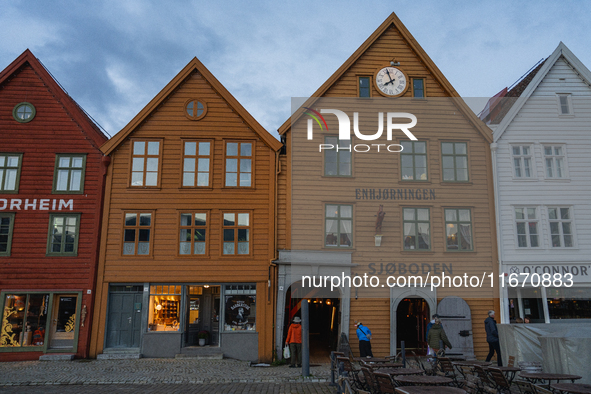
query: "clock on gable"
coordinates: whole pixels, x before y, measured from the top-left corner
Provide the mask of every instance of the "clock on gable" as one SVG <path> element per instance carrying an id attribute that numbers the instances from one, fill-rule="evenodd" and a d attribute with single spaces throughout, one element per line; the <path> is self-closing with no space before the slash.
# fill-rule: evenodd
<path id="1" fill-rule="evenodd" d="M 386 66 L 377 71 L 374 79 L 376 87 L 379 93 L 387 97 L 397 97 L 403 95 L 406 91 L 408 87 L 408 79 L 405 73 L 401 69 L 391 66 Z"/>

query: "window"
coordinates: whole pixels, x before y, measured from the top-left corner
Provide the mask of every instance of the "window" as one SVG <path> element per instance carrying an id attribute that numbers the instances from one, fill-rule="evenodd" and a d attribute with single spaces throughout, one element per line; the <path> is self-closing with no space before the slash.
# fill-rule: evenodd
<path id="1" fill-rule="evenodd" d="M 442 142 L 443 181 L 468 181 L 468 168 L 467 143 Z"/>
<path id="2" fill-rule="evenodd" d="M 31 104 L 27 102 L 23 102 L 16 105 L 13 109 L 13 117 L 17 122 L 22 123 L 26 123 L 31 121 L 35 117 L 36 111 L 35 107 Z"/>
<path id="3" fill-rule="evenodd" d="M 20 347 L 29 346 L 42 347 L 44 344 L 47 319 L 47 314 L 49 302 L 49 294 L 6 294 L 4 299 L 0 299 L 0 302 L 4 301 L 4 306 L 0 337 L 0 347 Z"/>
<path id="4" fill-rule="evenodd" d="M 189 119 L 194 120 L 199 120 L 205 116 L 207 111 L 207 105 L 203 101 L 192 99 L 185 103 L 185 114 Z"/>
<path id="5" fill-rule="evenodd" d="M 47 255 L 77 255 L 77 250 L 79 234 L 80 220 L 80 214 L 69 215 L 55 214 L 51 214 L 50 219 L 48 240 L 47 251 Z"/>
<path id="6" fill-rule="evenodd" d="M 412 78 L 413 97 L 418 98 L 424 98 L 425 94 L 424 79 L 420 78 Z"/>
<path id="7" fill-rule="evenodd" d="M 158 186 L 158 178 L 160 155 L 160 141 L 132 141 L 133 148 L 132 159 L 132 169 L 131 186 Z"/>
<path id="8" fill-rule="evenodd" d="M 325 136 L 325 144 L 331 144 L 334 148 L 324 150 L 324 176 L 351 176 L 351 145 L 350 140 L 340 140 L 335 136 Z"/>
<path id="9" fill-rule="evenodd" d="M 238 186 L 243 187 L 252 187 L 252 158 L 253 154 L 252 149 L 253 144 L 250 142 L 226 142 L 226 175 L 225 186 L 230 187 L 234 187 Z"/>
<path id="10" fill-rule="evenodd" d="M 151 237 L 153 226 L 152 213 L 125 213 L 123 251 L 123 255 L 150 255 L 151 251 L 150 250 Z"/>
<path id="11" fill-rule="evenodd" d="M 20 174 L 21 166 L 22 154 L 0 153 L 0 192 L 9 193 L 14 193 L 18 192 Z"/>
<path id="12" fill-rule="evenodd" d="M 249 242 L 250 234 L 250 213 L 223 213 L 223 255 L 246 255 L 250 254 Z"/>
<path id="13" fill-rule="evenodd" d="M 544 145 L 544 153 L 546 173 L 546 177 L 549 178 L 556 179 L 565 178 L 564 153 L 564 147 L 559 145 Z"/>
<path id="14" fill-rule="evenodd" d="M 558 97 L 559 111 L 559 115 L 571 115 L 573 114 L 572 107 L 571 95 L 569 94 L 560 94 L 556 97 Z"/>
<path id="15" fill-rule="evenodd" d="M 148 326 L 148 331 L 179 331 L 180 327 L 181 315 L 180 311 L 181 289 L 181 285 L 150 285 L 150 292 Z"/>
<path id="16" fill-rule="evenodd" d="M 179 251 L 179 255 L 206 255 L 206 249 L 207 219 L 207 213 L 200 212 L 198 213 L 180 213 L 180 220 Z"/>
<path id="17" fill-rule="evenodd" d="M 54 175 L 54 184 L 53 188 L 55 193 L 83 193 L 86 155 L 57 155 L 56 159 Z"/>
<path id="18" fill-rule="evenodd" d="M 428 180 L 427 171 L 427 165 L 426 142 L 420 141 L 401 141 L 400 144 L 402 145 L 403 149 L 400 154 L 401 160 L 401 172 L 402 180 Z"/>
<path id="19" fill-rule="evenodd" d="M 240 330 L 255 331 L 256 327 L 256 284 L 239 284 L 237 285 L 226 285 L 224 290 L 225 298 L 224 331 L 238 331 Z"/>
<path id="20" fill-rule="evenodd" d="M 561 287 L 556 288 L 550 287 L 546 289 L 549 319 L 591 319 L 591 288 L 587 287 L 573 287 L 569 288 Z"/>
<path id="21" fill-rule="evenodd" d="M 182 187 L 210 187 L 210 169 L 212 149 L 211 148 L 211 141 L 184 141 L 183 160 L 183 179 Z"/>
<path id="22" fill-rule="evenodd" d="M 513 161 L 514 167 L 514 176 L 517 178 L 532 178 L 532 150 L 530 146 L 526 145 L 520 145 L 518 146 L 512 146 Z"/>
<path id="23" fill-rule="evenodd" d="M 572 219 L 571 217 L 570 208 L 566 207 L 548 207 L 548 214 L 550 227 L 552 247 L 573 247 Z"/>
<path id="24" fill-rule="evenodd" d="M 325 210 L 325 246 L 330 247 L 352 247 L 352 205 L 326 205 Z"/>
<path id="25" fill-rule="evenodd" d="M 430 227 L 429 208 L 403 208 L 403 215 L 404 239 L 404 250 L 430 250 Z"/>
<path id="26" fill-rule="evenodd" d="M 370 81 L 370 77 L 359 77 L 359 97 L 370 97 L 370 88 L 371 90 Z"/>
<path id="27" fill-rule="evenodd" d="M 0 256 L 10 256 L 11 248 L 11 244 L 13 231 L 14 221 L 14 213 L 0 213 Z"/>
<path id="28" fill-rule="evenodd" d="M 533 207 L 516 207 L 515 212 L 518 247 L 539 247 L 538 217 L 537 212 L 537 208 Z"/>
<path id="29" fill-rule="evenodd" d="M 468 251 L 473 250 L 473 244 L 471 226 L 472 228 L 471 219 L 471 213 L 470 209 L 445 209 L 445 215 L 447 242 L 447 251 Z"/>

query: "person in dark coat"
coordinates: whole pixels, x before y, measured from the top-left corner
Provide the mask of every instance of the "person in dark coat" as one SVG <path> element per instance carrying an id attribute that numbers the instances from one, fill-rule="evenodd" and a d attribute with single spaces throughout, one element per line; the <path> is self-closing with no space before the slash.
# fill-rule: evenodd
<path id="1" fill-rule="evenodd" d="M 486 339 L 489 345 L 489 352 L 486 359 L 487 363 L 493 357 L 495 350 L 497 355 L 497 360 L 498 366 L 502 366 L 502 359 L 500 349 L 500 345 L 498 333 L 496 320 L 494 319 L 495 313 L 492 309 L 488 313 L 488 318 L 483 322 L 485 323 Z"/>
<path id="2" fill-rule="evenodd" d="M 440 349 L 440 341 L 443 341 L 444 347 L 452 348 L 452 345 L 449 340 L 442 326 L 439 318 L 435 318 L 435 322 L 434 323 L 429 330 L 427 338 L 428 346 L 436 352 Z"/>
<path id="3" fill-rule="evenodd" d="M 432 317 L 432 319 L 428 324 L 426 328 L 426 339 L 428 342 L 428 333 L 430 329 L 435 323 L 435 319 L 440 317 L 439 316 L 438 314 L 433 314 Z"/>

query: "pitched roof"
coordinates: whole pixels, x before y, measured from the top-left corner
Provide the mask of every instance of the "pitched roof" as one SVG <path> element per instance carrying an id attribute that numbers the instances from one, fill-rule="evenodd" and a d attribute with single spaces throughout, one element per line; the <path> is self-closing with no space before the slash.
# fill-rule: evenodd
<path id="1" fill-rule="evenodd" d="M 581 79 L 591 86 L 591 72 L 587 68 L 566 46 L 562 41 L 554 51 L 543 63 L 539 65 L 538 70 L 533 70 L 527 77 L 531 77 L 523 86 L 516 90 L 513 102 L 508 105 L 509 109 L 503 117 L 498 126 L 495 130 L 493 135 L 495 143 L 499 139 L 517 114 L 542 81 L 546 76 L 557 61 L 562 58 L 576 71 Z"/>
<path id="2" fill-rule="evenodd" d="M 282 144 L 265 130 L 254 118 L 232 95 L 213 75 L 199 60 L 195 57 L 132 119 L 129 123 L 110 140 L 101 147 L 104 154 L 108 155 L 124 141 L 173 91 L 196 69 L 201 75 L 210 85 L 244 121 L 270 148 L 276 151 L 282 147 Z"/>
<path id="3" fill-rule="evenodd" d="M 108 138 L 98 126 L 76 102 L 59 84 L 43 65 L 33 54 L 29 49 L 27 49 L 8 66 L 0 72 L 0 85 L 4 84 L 7 80 L 18 73 L 24 65 L 28 64 L 41 79 L 56 99 L 61 103 L 68 114 L 91 139 L 98 149 Z"/>
<path id="4" fill-rule="evenodd" d="M 305 107 L 311 107 L 316 100 L 327 92 L 331 86 L 341 78 L 369 48 L 373 43 L 377 41 L 384 32 L 393 25 L 399 32 L 409 46 L 450 97 L 461 97 L 454 88 L 401 21 L 393 12 L 347 60 L 325 82 L 289 119 L 277 130 L 281 136 L 288 131 L 291 127 L 292 122 L 294 122 L 305 112 L 300 108 Z M 463 114 L 468 118 L 484 137 L 492 142 L 491 132 L 467 105 L 462 99 L 454 101 Z"/>

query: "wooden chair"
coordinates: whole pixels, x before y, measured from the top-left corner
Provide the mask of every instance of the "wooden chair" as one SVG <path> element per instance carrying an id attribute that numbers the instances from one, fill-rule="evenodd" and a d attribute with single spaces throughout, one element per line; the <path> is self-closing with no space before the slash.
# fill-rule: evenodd
<path id="1" fill-rule="evenodd" d="M 464 383 L 463 379 L 459 378 L 457 375 L 453 365 L 450 359 L 445 357 L 438 357 L 438 361 L 442 375 L 452 379 L 455 386 L 461 388 Z"/>
<path id="2" fill-rule="evenodd" d="M 464 385 L 462 388 L 469 394 L 480 394 L 479 383 L 478 385 L 479 378 L 471 368 L 467 366 L 460 366 L 461 372 L 465 379 Z"/>
<path id="3" fill-rule="evenodd" d="M 387 394 L 395 394 L 395 386 L 390 377 L 390 375 L 384 373 L 376 372 L 374 374 L 380 393 Z"/>
<path id="4" fill-rule="evenodd" d="M 337 357 L 337 365 L 339 365 L 339 370 L 341 364 L 346 375 L 346 376 L 350 378 L 352 387 L 355 389 L 363 389 L 364 385 L 365 385 L 364 381 L 360 375 L 360 370 L 355 369 L 349 358 L 345 357 Z"/>
<path id="5" fill-rule="evenodd" d="M 532 388 L 534 388 L 536 393 L 537 394 L 553 394 L 553 392 L 546 387 L 542 387 L 541 385 L 535 384 L 531 384 Z"/>
<path id="6" fill-rule="evenodd" d="M 489 367 L 488 370 L 489 375 L 492 381 L 495 385 L 495 389 L 497 390 L 497 393 L 520 393 L 520 389 L 516 386 L 512 386 L 512 384 L 508 381 L 503 373 L 499 368 Z"/>
<path id="7" fill-rule="evenodd" d="M 509 356 L 508 361 L 507 367 L 508 366 L 513 367 L 515 364 L 515 357 L 513 356 Z"/>
<path id="8" fill-rule="evenodd" d="M 488 394 L 492 394 L 496 393 L 496 391 L 494 382 L 490 379 L 489 375 L 483 367 L 478 365 L 474 365 L 473 368 L 475 374 L 478 378 L 477 382 L 479 389 L 479 393 Z"/>
<path id="9" fill-rule="evenodd" d="M 521 393 L 522 394 L 537 394 L 536 391 L 535 387 L 529 382 L 523 380 L 519 380 L 515 379 L 517 380 L 513 380 L 512 385 L 513 385 L 518 388 Z"/>
<path id="10" fill-rule="evenodd" d="M 379 388 L 375 379 L 375 378 L 374 374 L 372 370 L 366 367 L 362 366 L 361 371 L 364 377 L 364 381 L 365 385 L 364 388 L 373 394 L 379 394 L 380 392 Z"/>

